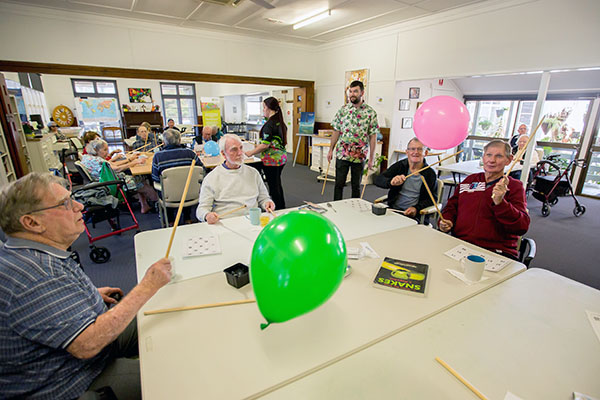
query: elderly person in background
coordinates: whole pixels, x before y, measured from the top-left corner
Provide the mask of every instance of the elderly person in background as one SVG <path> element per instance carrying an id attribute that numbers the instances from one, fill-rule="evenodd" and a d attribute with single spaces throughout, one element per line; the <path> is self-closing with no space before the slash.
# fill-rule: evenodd
<path id="1" fill-rule="evenodd" d="M 427 185 L 432 193 L 434 192 L 437 180 L 435 172 L 430 168 L 408 178 L 406 176 L 426 166 L 425 157 L 428 151 L 418 138 L 414 137 L 408 142 L 406 152 L 407 158 L 396 162 L 385 171 L 375 177 L 374 182 L 376 186 L 389 189 L 388 198 L 388 204 L 391 208 L 403 211 L 406 216 L 417 219 L 421 209 L 431 206 L 433 204 L 425 186 L 423 186 L 421 175 L 425 178 Z"/>
<path id="2" fill-rule="evenodd" d="M 229 211 L 244 205 L 250 208 L 259 206 L 267 211 L 273 211 L 275 207 L 269 196 L 265 185 L 257 170 L 244 164 L 243 160 L 244 154 L 241 141 L 237 135 L 231 134 L 225 134 L 218 143 L 222 153 L 225 158 L 225 162 L 214 169 L 204 178 L 200 193 L 200 199 L 196 214 L 198 219 L 213 224 L 219 220 L 219 214 Z M 242 210 L 229 215 L 242 215 L 247 211 Z"/>
<path id="3" fill-rule="evenodd" d="M 223 135 L 216 126 L 204 126 L 202 129 L 201 135 L 195 137 L 195 140 L 198 145 L 200 145 L 212 140 L 213 141 L 218 142 Z"/>
<path id="4" fill-rule="evenodd" d="M 181 133 L 174 129 L 168 129 L 163 132 L 163 137 L 165 145 L 162 150 L 155 154 L 152 161 L 152 178 L 154 182 L 160 182 L 160 175 L 164 169 L 180 166 L 189 166 L 193 160 L 196 160 L 196 165 L 202 166 L 202 164 L 195 152 L 181 144 Z"/>
<path id="5" fill-rule="evenodd" d="M 98 138 L 88 144 L 88 154 L 83 155 L 81 162 L 88 171 L 93 180 L 99 180 L 103 164 L 108 163 L 113 171 L 119 173 L 118 177 L 124 179 L 129 189 L 138 191 L 138 195 L 141 206 L 141 212 L 144 214 L 149 212 L 151 208 L 147 200 L 157 201 L 157 195 L 154 189 L 148 185 L 144 179 L 140 178 L 136 179 L 130 175 L 122 173 L 133 166 L 145 163 L 147 159 L 143 157 L 128 159 L 119 162 L 109 161 L 105 161 L 108 154 L 108 145 L 106 141 Z"/>
<path id="6" fill-rule="evenodd" d="M 528 129 L 526 125 L 524 124 L 519 125 L 519 126 L 517 130 L 517 134 L 513 135 L 510 140 L 509 144 L 512 150 L 512 154 L 515 154 L 518 149 L 518 142 L 519 138 L 527 134 Z"/>
<path id="7" fill-rule="evenodd" d="M 504 169 L 512 160 L 510 145 L 500 140 L 492 140 L 484 147 L 483 162 L 484 173 L 478 173 L 467 176 L 461 183 L 442 211 L 442 218 L 439 222 L 440 231 L 447 232 L 452 230 L 452 234 L 458 238 L 508 257 L 514 259 L 518 258 L 517 242 L 519 237 L 527 232 L 530 222 L 530 218 L 526 209 L 525 191 L 521 182 L 511 177 L 504 177 Z"/>
<path id="8" fill-rule="evenodd" d="M 33 172 L 6 186 L 0 192 L 0 226 L 8 237 L 6 243 L 0 245 L 0 389 L 2 398 L 27 398 L 76 399 L 88 391 L 91 392 L 109 385 L 119 399 L 140 398 L 139 360 L 129 358 L 138 354 L 135 317 L 140 308 L 172 277 L 170 260 L 161 259 L 150 267 L 141 281 L 119 302 L 110 297 L 114 293 L 123 293 L 119 288 L 106 287 L 96 288 L 67 250 L 84 230 L 82 215 L 83 205 L 71 199 L 71 193 L 63 187 L 65 181 L 52 175 Z M 108 311 L 107 304 L 115 305 Z"/>
<path id="9" fill-rule="evenodd" d="M 87 148 L 88 144 L 93 140 L 97 138 L 101 138 L 97 132 L 93 131 L 86 131 L 82 137 L 83 141 L 84 148 L 82 154 L 84 155 L 88 153 Z M 106 160 L 111 160 L 115 161 L 121 158 L 124 158 L 124 155 L 120 154 L 122 151 L 121 149 L 117 149 L 112 151 L 107 155 Z"/>
<path id="10" fill-rule="evenodd" d="M 136 139 L 132 146 L 132 150 L 147 151 L 157 146 L 158 145 L 158 141 L 154 133 L 148 128 L 149 124 L 147 122 L 143 122 L 137 129 Z"/>
<path id="11" fill-rule="evenodd" d="M 155 182 L 160 182 L 160 178 L 162 171 L 169 168 L 181 166 L 190 166 L 193 160 L 196 160 L 196 165 L 202 166 L 201 162 L 194 151 L 181 145 L 181 133 L 174 129 L 166 129 L 163 134 L 165 146 L 162 150 L 155 154 L 152 161 L 152 180 Z M 191 207 L 184 207 L 183 212 L 183 221 L 191 221 Z M 169 218 L 171 220 L 175 211 L 173 208 L 168 208 Z"/>
<path id="12" fill-rule="evenodd" d="M 531 157 L 530 166 L 530 171 L 528 177 L 529 181 L 532 179 L 532 174 L 531 169 L 536 167 L 537 163 L 540 161 L 539 156 L 534 146 Z M 517 145 L 518 145 L 517 152 L 523 149 L 530 137 L 526 135 L 523 135 L 518 138 Z M 520 179 L 522 174 L 521 170 L 513 171 L 509 174 L 516 179 Z M 521 164 L 523 164 L 523 159 L 520 160 Z M 523 158 L 525 155 L 523 153 Z"/>
<path id="13" fill-rule="evenodd" d="M 167 129 L 174 129 L 178 131 L 180 131 L 180 129 L 179 128 L 175 126 L 175 123 L 173 119 L 171 117 L 167 122 Z"/>

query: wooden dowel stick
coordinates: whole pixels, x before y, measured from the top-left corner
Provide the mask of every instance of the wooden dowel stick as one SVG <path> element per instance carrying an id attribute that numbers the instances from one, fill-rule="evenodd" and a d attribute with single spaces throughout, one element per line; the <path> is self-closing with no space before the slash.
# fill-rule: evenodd
<path id="1" fill-rule="evenodd" d="M 138 151 L 143 148 L 147 147 L 150 144 L 147 144 L 143 145 L 124 154 L 130 154 L 134 152 Z"/>
<path id="2" fill-rule="evenodd" d="M 168 246 L 166 253 L 165 258 L 169 257 L 170 252 L 175 234 L 180 218 L 183 209 L 183 205 L 185 201 L 194 169 L 195 164 L 197 159 L 193 159 L 191 164 L 189 170 L 186 182 L 176 217 L 171 234 Z"/>
<path id="3" fill-rule="evenodd" d="M 325 186 L 327 181 L 328 174 L 331 162 L 330 160 L 328 163 L 328 164 L 325 176 L 324 177 L 323 185 L 321 195 L 324 195 Z"/>
<path id="4" fill-rule="evenodd" d="M 241 206 L 236 208 L 232 210 L 226 212 L 222 214 L 218 214 L 219 218 L 221 218 L 225 216 L 240 210 L 246 208 L 247 206 L 248 205 L 243 205 Z"/>
<path id="5" fill-rule="evenodd" d="M 150 315 L 166 313 L 182 311 L 195 310 L 200 309 L 220 307 L 226 306 L 253 303 L 257 301 L 254 299 L 246 299 L 242 300 L 226 302 L 207 304 L 202 305 L 181 307 L 165 309 L 161 309 L 150 311 L 144 312 L 144 315 Z"/>
<path id="6" fill-rule="evenodd" d="M 365 180 L 365 183 L 364 183 L 360 198 L 361 199 L 363 199 L 364 194 L 367 184 Z"/>
<path id="7" fill-rule="evenodd" d="M 277 215 L 273 210 L 269 210 L 269 212 L 275 219 L 277 216 Z"/>
<path id="8" fill-rule="evenodd" d="M 470 383 L 459 374 L 451 367 L 444 361 L 442 360 L 438 357 L 434 359 L 443 366 L 454 376 L 477 396 L 481 399 L 483 400 L 487 400 L 487 397 L 486 397 Z"/>
<path id="9" fill-rule="evenodd" d="M 440 210 L 438 206 L 437 201 L 434 197 L 429 187 L 428 186 L 426 181 L 424 177 L 421 174 L 421 179 L 437 211 L 441 220 L 444 221 Z"/>
<path id="10" fill-rule="evenodd" d="M 431 164 L 412 173 L 405 177 L 408 178 L 421 172 L 422 171 L 432 167 L 433 166 L 453 157 L 454 157 L 463 152 L 463 150 L 461 150 L 457 152 L 434 163 Z"/>

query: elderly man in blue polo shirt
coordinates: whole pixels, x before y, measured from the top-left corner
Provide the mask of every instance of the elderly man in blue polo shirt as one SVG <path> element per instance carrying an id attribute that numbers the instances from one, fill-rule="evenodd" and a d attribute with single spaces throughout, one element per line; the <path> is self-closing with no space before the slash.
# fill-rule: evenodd
<path id="1" fill-rule="evenodd" d="M 0 398 L 13 398 L 76 399 L 99 388 L 110 386 L 119 399 L 140 398 L 139 364 L 137 360 L 121 358 L 133 356 L 137 351 L 137 336 L 134 319 L 138 311 L 171 277 L 171 265 L 168 259 L 162 259 L 152 265 L 140 283 L 109 311 L 106 303 L 117 303 L 110 295 L 120 293 L 121 289 L 108 287 L 96 288 L 67 250 L 84 229 L 81 204 L 73 200 L 70 193 L 62 185 L 64 181 L 49 174 L 32 173 L 3 188 L 0 194 L 0 225 L 8 238 L 0 248 Z"/>

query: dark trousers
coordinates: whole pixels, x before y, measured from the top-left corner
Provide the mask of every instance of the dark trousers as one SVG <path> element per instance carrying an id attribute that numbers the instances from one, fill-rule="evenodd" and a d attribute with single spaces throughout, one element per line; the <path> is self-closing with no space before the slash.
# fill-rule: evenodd
<path id="1" fill-rule="evenodd" d="M 126 400 L 141 399 L 141 388 L 139 360 L 130 358 L 129 357 L 139 356 L 137 326 L 137 321 L 135 317 L 128 326 L 109 347 L 110 351 L 109 361 L 106 367 L 103 371 L 92 383 L 85 394 L 79 400 L 89 400 L 103 399 L 96 391 L 107 386 L 111 388 L 118 400 Z"/>
<path id="2" fill-rule="evenodd" d="M 281 181 L 281 175 L 283 168 L 286 165 L 284 164 L 280 166 L 262 166 L 262 169 L 265 175 L 270 195 L 275 205 L 277 210 L 286 209 L 284 194 Z"/>
<path id="3" fill-rule="evenodd" d="M 349 168 L 351 173 L 352 198 L 360 198 L 360 182 L 363 170 L 364 162 L 352 162 L 340 159 L 336 159 L 336 171 L 334 193 L 334 200 L 342 200 L 343 192 Z"/>

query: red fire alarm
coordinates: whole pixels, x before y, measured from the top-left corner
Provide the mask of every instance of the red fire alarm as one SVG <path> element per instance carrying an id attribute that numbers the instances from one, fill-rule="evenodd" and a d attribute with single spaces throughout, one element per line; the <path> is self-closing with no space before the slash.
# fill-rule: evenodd
<path id="1" fill-rule="evenodd" d="M 443 86 L 444 79 L 439 79 L 438 82 L 439 86 Z"/>

